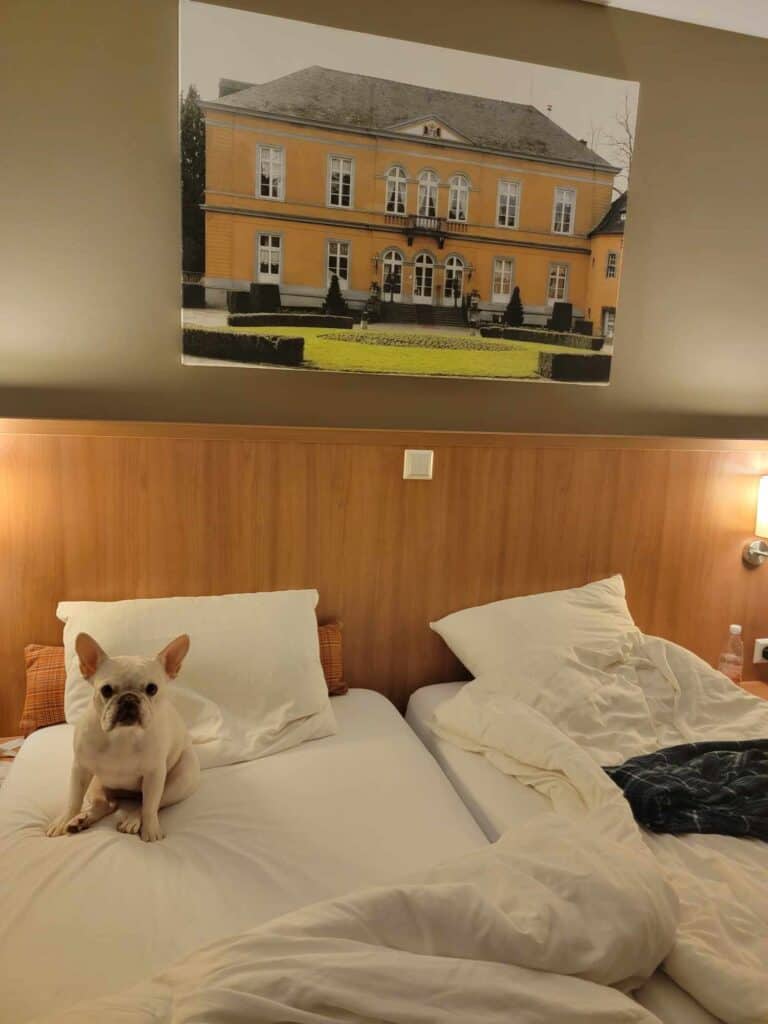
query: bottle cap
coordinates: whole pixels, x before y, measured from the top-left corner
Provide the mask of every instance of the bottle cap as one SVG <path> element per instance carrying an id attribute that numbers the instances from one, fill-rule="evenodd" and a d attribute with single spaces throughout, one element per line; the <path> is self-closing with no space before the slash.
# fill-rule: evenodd
<path id="1" fill-rule="evenodd" d="M 729 631 L 731 635 L 741 635 L 742 631 L 741 625 L 735 624 L 731 624 L 729 627 Z"/>

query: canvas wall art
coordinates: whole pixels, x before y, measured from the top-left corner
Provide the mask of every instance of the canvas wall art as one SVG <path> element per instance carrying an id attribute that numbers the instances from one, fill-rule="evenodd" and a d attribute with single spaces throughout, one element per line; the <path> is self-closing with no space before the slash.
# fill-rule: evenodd
<path id="1" fill-rule="evenodd" d="M 607 384 L 617 328 L 639 86 L 635 83 L 328 28 L 189 0 L 180 0 L 183 357 L 185 363 L 342 372 Z"/>

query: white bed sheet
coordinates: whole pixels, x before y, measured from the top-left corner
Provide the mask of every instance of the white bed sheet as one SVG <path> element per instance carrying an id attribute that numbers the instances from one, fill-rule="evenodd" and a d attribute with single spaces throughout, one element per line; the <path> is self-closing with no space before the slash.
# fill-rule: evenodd
<path id="1" fill-rule="evenodd" d="M 550 805 L 544 796 L 498 770 L 483 756 L 459 748 L 435 734 L 430 726 L 435 709 L 458 692 L 463 683 L 445 683 L 423 687 L 412 694 L 406 712 L 406 720 L 436 760 L 490 841 L 494 841 L 505 831 L 543 814 L 553 813 Z M 718 1019 L 710 1014 L 662 972 L 658 972 L 636 995 L 637 1000 L 667 1024 L 719 1024 Z"/>
<path id="2" fill-rule="evenodd" d="M 262 759 L 203 772 L 201 787 L 189 800 L 161 812 L 167 839 L 152 845 L 116 832 L 114 817 L 79 835 L 45 839 L 44 828 L 65 801 L 73 731 L 66 725 L 35 732 L 23 747 L 0 796 L 0 1018 L 19 1024 L 41 1014 L 129 986 L 200 946 L 261 923 L 300 906 L 370 884 L 392 880 L 485 845 L 485 838 L 438 768 L 386 698 L 371 691 L 355 690 L 333 702 L 339 733 Z"/>

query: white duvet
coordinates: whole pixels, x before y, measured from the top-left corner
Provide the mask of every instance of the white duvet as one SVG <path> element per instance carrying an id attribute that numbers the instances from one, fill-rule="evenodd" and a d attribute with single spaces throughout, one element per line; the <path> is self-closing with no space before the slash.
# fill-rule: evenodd
<path id="1" fill-rule="evenodd" d="M 478 678 L 437 709 L 434 727 L 440 736 L 466 749 L 484 754 L 497 768 L 547 795 L 555 810 L 574 818 L 600 810 L 619 834 L 637 831 L 628 804 L 601 767 L 667 746 L 696 740 L 768 737 L 768 704 L 744 693 L 694 655 L 676 645 L 633 632 L 599 650 L 572 649 L 549 678 L 516 678 L 509 671 Z M 768 843 L 721 836 L 644 835 L 644 839 L 680 898 L 681 918 L 675 942 L 663 965 L 668 974 L 711 1012 L 730 1024 L 765 1024 L 768 1020 Z"/>
<path id="2" fill-rule="evenodd" d="M 434 1024 L 554 1024 L 650 1024 L 658 1019 L 623 993 L 646 980 L 672 945 L 677 919 L 677 900 L 655 862 L 636 836 L 612 837 L 599 812 L 591 819 L 573 824 L 552 814 L 486 847 L 404 883 L 363 890 L 305 908 L 207 948 L 120 995 L 103 998 L 45 1018 L 46 1024 L 162 1024 L 248 1024 L 252 1022 Z"/>

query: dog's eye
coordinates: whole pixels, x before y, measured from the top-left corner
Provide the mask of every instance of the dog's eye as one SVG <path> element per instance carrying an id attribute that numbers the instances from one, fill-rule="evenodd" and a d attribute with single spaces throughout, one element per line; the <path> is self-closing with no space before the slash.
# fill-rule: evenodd
<path id="1" fill-rule="evenodd" d="M 101 687 L 100 692 L 103 698 L 108 699 L 113 695 L 113 687 L 107 684 Z"/>
<path id="2" fill-rule="evenodd" d="M 153 683 L 149 683 L 146 687 L 146 692 L 148 696 L 152 696 L 156 694 L 158 690 L 157 685 Z"/>

